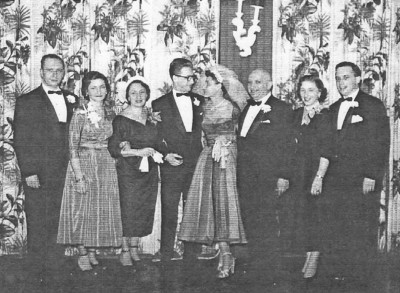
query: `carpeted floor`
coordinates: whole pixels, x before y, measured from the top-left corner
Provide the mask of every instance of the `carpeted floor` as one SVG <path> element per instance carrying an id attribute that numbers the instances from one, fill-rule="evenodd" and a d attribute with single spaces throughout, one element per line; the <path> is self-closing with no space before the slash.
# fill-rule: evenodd
<path id="1" fill-rule="evenodd" d="M 164 292 L 178 293 L 183 292 L 193 293 L 202 292 L 250 293 L 255 292 L 277 292 L 294 293 L 309 292 L 314 293 L 337 292 L 352 292 L 390 293 L 400 292 L 400 262 L 398 256 L 382 256 L 380 263 L 374 268 L 375 274 L 367 280 L 357 280 L 353 279 L 335 280 L 325 275 L 322 263 L 317 278 L 309 282 L 304 280 L 300 272 L 304 261 L 304 256 L 292 254 L 282 258 L 282 267 L 278 269 L 271 269 L 268 273 L 257 268 L 249 269 L 238 259 L 234 275 L 228 279 L 222 280 L 215 279 L 217 260 L 203 261 L 198 260 L 191 263 L 176 261 L 164 266 L 159 263 L 154 263 L 149 259 L 144 259 L 138 264 L 132 267 L 122 267 L 117 258 L 100 259 L 100 265 L 90 272 L 81 272 L 77 267 L 75 258 L 69 258 L 61 269 L 48 272 L 44 278 L 32 277 L 32 272 L 27 272 L 24 266 L 24 260 L 13 256 L 6 256 L 0 257 L 0 292 L 8 293 L 21 292 L 69 292 L 74 293 L 85 292 L 138 292 L 142 293 L 149 292 L 155 293 Z"/>

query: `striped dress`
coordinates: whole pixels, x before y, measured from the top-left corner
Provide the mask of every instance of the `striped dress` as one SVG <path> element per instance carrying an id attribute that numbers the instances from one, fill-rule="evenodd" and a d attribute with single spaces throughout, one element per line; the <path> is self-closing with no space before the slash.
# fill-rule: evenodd
<path id="1" fill-rule="evenodd" d="M 115 161 L 110 155 L 107 149 L 108 137 L 112 135 L 112 122 L 104 118 L 93 124 L 84 110 L 77 110 L 74 114 L 71 122 L 69 139 L 71 158 L 79 160 L 81 170 L 85 177 L 88 191 L 84 194 L 77 193 L 74 172 L 70 163 L 68 167 L 62 202 L 57 242 L 61 244 L 82 244 L 88 247 L 116 247 L 121 245 L 122 229 L 118 185 Z"/>

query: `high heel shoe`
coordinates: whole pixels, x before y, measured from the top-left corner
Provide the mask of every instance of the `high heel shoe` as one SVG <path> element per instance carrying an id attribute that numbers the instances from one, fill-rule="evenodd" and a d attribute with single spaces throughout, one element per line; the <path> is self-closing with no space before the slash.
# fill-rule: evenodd
<path id="1" fill-rule="evenodd" d="M 304 276 L 304 274 L 308 265 L 310 261 L 311 252 L 307 252 L 307 255 L 306 260 L 303 267 L 301 272 L 302 272 Z"/>
<path id="2" fill-rule="evenodd" d="M 142 260 L 140 259 L 138 251 L 138 246 L 130 246 L 129 252 L 130 250 L 130 255 L 134 262 L 138 262 Z"/>
<path id="3" fill-rule="evenodd" d="M 89 254 L 83 254 L 85 255 L 80 255 L 78 258 L 78 264 L 79 268 L 83 271 L 88 271 L 93 269 L 90 263 L 90 261 L 88 255 Z"/>
<path id="4" fill-rule="evenodd" d="M 96 259 L 96 255 L 95 251 L 89 251 L 88 256 L 90 263 L 93 266 L 98 266 L 99 264 L 98 260 Z"/>
<path id="5" fill-rule="evenodd" d="M 318 263 L 318 260 L 320 253 L 319 251 L 313 251 L 311 252 L 310 253 L 310 257 L 306 267 L 304 271 L 304 278 L 307 279 L 313 278 L 316 275 Z"/>
<path id="6" fill-rule="evenodd" d="M 217 278 L 221 279 L 228 278 L 229 276 L 234 274 L 235 264 L 235 259 L 230 252 L 225 252 L 227 253 L 222 254 L 218 267 L 218 271 Z M 229 262 L 227 265 L 226 261 L 224 264 L 224 257 L 229 257 Z"/>
<path id="7" fill-rule="evenodd" d="M 131 258 L 131 256 L 129 250 L 122 250 L 122 251 L 119 258 L 120 262 L 122 265 L 123 266 L 132 266 L 133 264 Z"/>

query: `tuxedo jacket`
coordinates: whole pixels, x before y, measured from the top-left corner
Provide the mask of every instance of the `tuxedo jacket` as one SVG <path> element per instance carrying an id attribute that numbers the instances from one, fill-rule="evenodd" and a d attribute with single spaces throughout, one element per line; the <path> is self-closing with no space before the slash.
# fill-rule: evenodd
<path id="1" fill-rule="evenodd" d="M 78 103 L 78 98 L 72 93 L 62 90 L 67 109 L 67 123 L 59 122 L 57 115 L 53 106 L 42 86 L 40 86 L 32 91 L 17 98 L 14 116 L 14 143 L 19 165 L 23 177 L 28 177 L 32 175 L 39 175 L 39 180 L 43 180 L 43 177 L 54 176 L 65 169 L 68 163 L 69 158 L 68 143 L 68 126 L 72 116 L 73 110 Z M 66 97 L 71 94 L 75 100 L 72 104 Z"/>
<path id="2" fill-rule="evenodd" d="M 290 164 L 294 144 L 291 137 L 290 124 L 292 111 L 289 106 L 282 101 L 272 96 L 265 103 L 271 107 L 271 111 L 265 113 L 261 109 L 253 122 L 248 132 L 246 137 L 241 137 L 240 135 L 246 115 L 250 106 L 248 105 L 245 107 L 239 118 L 238 135 L 238 168 L 252 169 L 260 175 L 275 182 L 279 178 L 289 179 L 290 175 L 289 162 Z"/>
<path id="3" fill-rule="evenodd" d="M 388 119 L 384 105 L 379 99 L 365 93 L 360 90 L 354 101 L 358 102 L 358 107 L 350 108 L 346 116 L 341 130 L 337 130 L 337 123 L 341 100 L 339 100 L 330 106 L 331 123 L 335 126 L 334 145 L 334 152 L 333 161 L 329 168 L 332 173 L 333 179 L 340 180 L 334 184 L 349 185 L 353 184 L 360 187 L 364 178 L 374 179 L 379 186 L 383 178 L 385 165 L 388 160 L 390 141 L 390 128 Z"/>
<path id="4" fill-rule="evenodd" d="M 192 132 L 186 132 L 185 128 L 172 92 L 171 92 L 153 101 L 152 106 L 154 112 L 160 112 L 161 118 L 161 122 L 157 123 L 160 140 L 163 141 L 163 149 L 160 151 L 165 155 L 169 153 L 174 153 L 183 156 L 184 165 L 195 165 L 202 148 L 202 143 L 201 145 L 203 111 L 202 106 L 204 102 L 204 97 L 193 93 L 190 94 L 192 100 L 193 118 Z M 162 166 L 164 167 L 168 166 L 168 162 Z"/>

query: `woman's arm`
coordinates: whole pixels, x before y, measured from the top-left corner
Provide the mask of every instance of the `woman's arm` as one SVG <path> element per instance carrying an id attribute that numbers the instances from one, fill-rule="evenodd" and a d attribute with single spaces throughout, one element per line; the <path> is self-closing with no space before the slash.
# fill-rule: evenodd
<path id="1" fill-rule="evenodd" d="M 123 127 L 117 116 L 113 121 L 112 125 L 113 127 L 113 132 L 112 136 L 108 139 L 108 149 L 112 157 L 116 158 L 121 157 L 132 157 L 134 156 L 143 157 L 152 156 L 156 151 L 152 148 L 132 149 L 129 142 L 126 139 L 123 134 Z"/>
<path id="2" fill-rule="evenodd" d="M 322 192 L 323 178 L 324 178 L 327 171 L 329 165 L 329 161 L 327 158 L 321 157 L 320 158 L 319 167 L 312 184 L 311 190 L 311 194 L 313 195 L 317 195 L 321 193 Z"/>
<path id="3" fill-rule="evenodd" d="M 77 184 L 77 191 L 80 193 L 85 193 L 86 189 L 85 178 L 81 168 L 79 153 L 79 148 L 81 141 L 81 137 L 82 131 L 85 121 L 85 116 L 78 113 L 78 109 L 73 115 L 70 126 L 69 133 L 69 138 L 70 160 L 72 169 L 75 177 L 75 181 Z"/>

